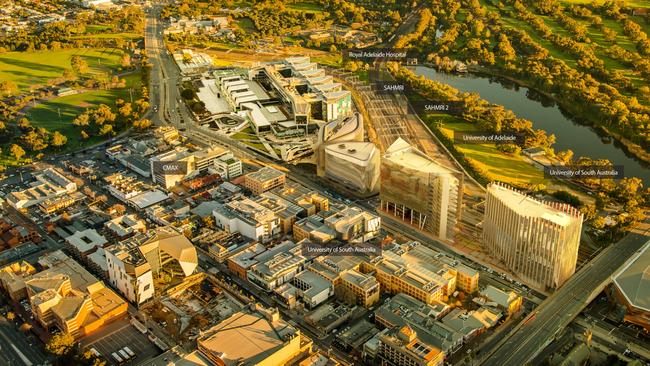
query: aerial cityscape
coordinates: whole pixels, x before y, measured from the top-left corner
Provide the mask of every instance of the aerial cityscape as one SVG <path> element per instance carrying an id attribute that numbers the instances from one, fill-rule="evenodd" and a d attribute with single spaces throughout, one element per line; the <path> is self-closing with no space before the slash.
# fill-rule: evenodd
<path id="1" fill-rule="evenodd" d="M 49 366 L 479 366 L 650 366 L 650 89 L 650 0 L 0 0 L 0 365 Z"/>

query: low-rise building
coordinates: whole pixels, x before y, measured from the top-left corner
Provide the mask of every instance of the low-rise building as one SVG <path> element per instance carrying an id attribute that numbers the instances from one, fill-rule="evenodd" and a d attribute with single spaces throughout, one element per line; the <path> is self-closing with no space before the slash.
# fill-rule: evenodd
<path id="1" fill-rule="evenodd" d="M 376 272 L 377 279 L 382 285 L 382 290 L 394 294 L 402 292 L 410 295 L 428 304 L 432 304 L 449 296 L 458 288 L 468 293 L 472 293 L 476 291 L 478 284 L 478 272 L 441 253 L 426 247 L 417 242 L 410 242 L 402 245 L 396 244 L 383 250 L 381 256 L 375 257 L 364 263 L 362 267 L 364 272 Z M 459 278 L 463 279 L 460 283 Z"/>
<path id="2" fill-rule="evenodd" d="M 486 307 L 482 307 L 476 310 L 469 311 L 456 308 L 443 318 L 442 322 L 459 333 L 463 335 L 463 339 L 467 341 L 483 332 L 487 329 L 495 326 L 502 316 L 502 313 L 498 310 Z"/>
<path id="3" fill-rule="evenodd" d="M 64 209 L 84 200 L 87 197 L 82 193 L 77 191 L 70 194 L 55 197 L 47 199 L 39 204 L 39 207 L 43 213 L 48 214 L 54 214 Z"/>
<path id="4" fill-rule="evenodd" d="M 300 217 L 304 217 L 306 212 L 303 207 L 297 205 L 279 196 L 270 190 L 261 194 L 255 201 L 265 207 L 274 212 L 279 219 L 280 228 L 283 234 L 287 234 L 291 232 L 294 224 Z"/>
<path id="5" fill-rule="evenodd" d="M 209 168 L 214 168 L 216 160 L 223 156 L 232 156 L 231 152 L 222 148 L 216 146 L 206 149 L 192 152 L 185 148 L 179 147 L 150 158 L 150 167 L 152 180 L 166 189 L 173 187 L 189 175 L 207 172 Z"/>
<path id="6" fill-rule="evenodd" d="M 293 226 L 293 236 L 296 241 L 307 239 L 317 244 L 323 244 L 336 239 L 346 242 L 365 242 L 375 237 L 379 232 L 381 220 L 379 216 L 374 215 L 357 207 L 350 207 L 344 206 L 326 211 L 322 211 L 316 214 L 302 219 L 295 222 Z"/>
<path id="7" fill-rule="evenodd" d="M 389 329 L 400 328 L 404 326 L 408 326 L 415 330 L 420 338 L 441 350 L 446 354 L 450 354 L 462 347 L 463 341 L 463 334 L 459 332 L 455 329 L 443 323 L 441 319 L 450 312 L 451 308 L 443 302 L 437 302 L 433 304 L 426 304 L 408 295 L 400 293 L 387 300 L 379 307 L 375 310 L 374 317 L 376 323 L 382 327 Z"/>
<path id="8" fill-rule="evenodd" d="M 80 258 L 84 258 L 98 248 L 102 247 L 109 241 L 104 236 L 100 234 L 94 229 L 87 229 L 82 231 L 78 231 L 66 238 L 66 243 L 71 252 Z"/>
<path id="9" fill-rule="evenodd" d="M 25 282 L 25 279 L 37 272 L 36 269 L 29 263 L 25 261 L 20 262 L 15 262 L 0 269 L 0 285 L 13 301 L 16 302 L 27 297 Z"/>
<path id="10" fill-rule="evenodd" d="M 265 309 L 255 305 L 253 309 L 248 308 L 234 314 L 208 330 L 197 341 L 199 351 L 214 365 L 231 366 L 241 365 L 242 363 L 259 366 L 274 366 L 287 364 L 298 356 L 310 346 L 310 342 L 302 339 L 300 330 L 281 319 L 277 309 Z"/>
<path id="11" fill-rule="evenodd" d="M 77 190 L 77 186 L 75 182 L 62 173 L 55 169 L 51 168 L 47 168 L 34 175 L 35 180 L 26 190 L 15 192 L 11 192 L 5 196 L 6 201 L 16 209 L 25 209 L 43 202 L 50 199 L 72 193 Z"/>
<path id="12" fill-rule="evenodd" d="M 280 233 L 279 219 L 271 210 L 248 198 L 240 198 L 218 206 L 213 212 L 216 226 L 231 233 L 238 232 L 244 236 L 257 241 L 264 242 L 268 242 Z"/>
<path id="13" fill-rule="evenodd" d="M 334 287 L 335 295 L 339 300 L 349 304 L 359 305 L 368 308 L 379 301 L 380 297 L 380 285 L 375 278 L 370 274 L 363 273 L 359 271 L 360 265 L 365 259 L 359 256 L 347 256 L 330 255 L 316 257 L 305 267 L 310 271 L 317 273 L 330 282 Z M 299 245 L 305 244 L 300 241 Z"/>
<path id="14" fill-rule="evenodd" d="M 263 193 L 278 187 L 284 187 L 286 179 L 286 174 L 271 167 L 264 167 L 256 171 L 244 175 L 244 179 L 243 186 L 249 190 L 255 195 L 259 195 Z"/>
<path id="15" fill-rule="evenodd" d="M 121 201 L 127 203 L 130 199 L 143 193 L 147 189 L 143 183 L 132 176 L 128 175 L 123 175 L 120 173 L 115 173 L 104 178 L 104 180 L 107 184 L 106 187 L 109 193 Z"/>
<path id="16" fill-rule="evenodd" d="M 257 263 L 253 264 L 247 272 L 247 277 L 248 281 L 266 291 L 271 291 L 294 278 L 300 272 L 304 269 L 304 265 L 307 260 L 302 254 L 302 248 L 298 245 L 290 241 L 286 241 L 265 251 L 254 257 L 254 259 Z"/>
<path id="17" fill-rule="evenodd" d="M 384 364 L 399 366 L 443 366 L 445 358 L 445 353 L 436 347 L 419 338 L 419 334 L 412 328 L 407 325 L 405 325 L 400 328 L 394 328 L 379 337 L 380 342 L 378 355 Z"/>
<path id="18" fill-rule="evenodd" d="M 214 160 L 214 168 L 215 172 L 219 174 L 223 180 L 230 180 L 235 178 L 241 176 L 243 172 L 241 160 L 235 158 L 233 154 L 230 152 L 221 156 Z"/>
<path id="19" fill-rule="evenodd" d="M 234 273 L 239 277 L 245 280 L 249 279 L 248 278 L 248 270 L 254 265 L 258 263 L 257 256 L 265 252 L 267 249 L 263 244 L 259 243 L 255 243 L 250 246 L 244 250 L 238 253 L 231 256 L 227 259 L 227 265 L 230 271 Z"/>
<path id="20" fill-rule="evenodd" d="M 38 263 L 45 269 L 40 272 L 22 271 L 19 277 L 16 272 L 12 272 L 15 276 L 5 285 L 28 299 L 35 318 L 44 328 L 48 329 L 54 326 L 76 338 L 80 337 L 95 331 L 107 323 L 124 316 L 127 310 L 127 303 L 110 289 L 105 286 L 75 261 L 58 250 L 43 256 Z"/>
<path id="21" fill-rule="evenodd" d="M 322 211 L 329 211 L 329 198 L 296 183 L 286 182 L 284 187 L 277 188 L 273 190 L 276 195 L 288 201 L 301 207 L 306 211 L 306 215 L 310 216 Z"/>
<path id="22" fill-rule="evenodd" d="M 112 233 L 113 237 L 119 240 L 125 239 L 139 232 L 143 232 L 147 229 L 144 220 L 140 219 L 134 214 L 129 214 L 127 215 L 123 215 L 112 219 L 105 223 L 104 225 L 107 230 Z"/>
<path id="23" fill-rule="evenodd" d="M 334 291 L 333 285 L 323 277 L 311 271 L 302 271 L 295 276 L 291 281 L 291 285 L 297 289 L 297 295 L 305 304 L 307 308 L 311 309 L 319 305 L 333 295 Z"/>
<path id="24" fill-rule="evenodd" d="M 507 292 L 495 287 L 489 284 L 485 289 L 480 292 L 482 296 L 486 298 L 489 302 L 493 302 L 496 306 L 507 314 L 511 315 L 517 312 L 521 309 L 522 303 L 522 297 L 513 291 Z"/>

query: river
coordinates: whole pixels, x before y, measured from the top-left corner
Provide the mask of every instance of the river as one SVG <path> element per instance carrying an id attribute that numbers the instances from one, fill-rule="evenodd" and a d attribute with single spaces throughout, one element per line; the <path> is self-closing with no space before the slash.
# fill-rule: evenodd
<path id="1" fill-rule="evenodd" d="M 548 133 L 556 135 L 555 151 L 571 149 L 574 153 L 575 158 L 582 156 L 600 159 L 607 159 L 615 165 L 624 165 L 624 176 L 629 177 L 640 177 L 644 182 L 644 186 L 650 185 L 650 167 L 646 164 L 625 151 L 623 146 L 615 141 L 610 143 L 603 141 L 596 131 L 589 126 L 580 124 L 564 111 L 552 100 L 547 97 L 525 87 L 521 87 L 514 83 L 504 79 L 472 74 L 461 75 L 438 72 L 433 68 L 422 66 L 416 66 L 411 69 L 418 75 L 422 75 L 433 80 L 448 84 L 461 91 L 478 93 L 484 99 L 492 103 L 501 105 L 511 110 L 519 117 L 530 120 L 535 128 L 544 130 Z"/>

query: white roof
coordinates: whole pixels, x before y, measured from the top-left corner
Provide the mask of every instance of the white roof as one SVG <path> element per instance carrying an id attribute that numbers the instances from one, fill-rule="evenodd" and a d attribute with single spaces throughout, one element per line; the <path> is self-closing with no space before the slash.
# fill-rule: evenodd
<path id="1" fill-rule="evenodd" d="M 345 142 L 340 144 L 335 143 L 327 146 L 325 148 L 326 153 L 358 165 L 367 165 L 373 155 L 377 153 L 377 147 L 371 142 Z"/>
<path id="2" fill-rule="evenodd" d="M 437 163 L 432 159 L 412 146 L 406 141 L 399 137 L 386 151 L 384 158 L 396 164 L 398 164 L 410 169 L 426 173 L 445 174 L 453 174 L 454 171 Z"/>
<path id="3" fill-rule="evenodd" d="M 514 211 L 525 217 L 538 217 L 561 226 L 566 226 L 575 220 L 580 220 L 580 218 L 574 217 L 565 212 L 551 206 L 519 192 L 497 184 L 492 184 L 488 186 L 488 192 L 498 199 Z"/>
<path id="4" fill-rule="evenodd" d="M 194 246 L 185 236 L 168 227 L 165 227 L 156 229 L 156 237 L 160 250 L 161 250 L 169 255 L 174 259 L 178 261 L 185 275 L 188 276 L 192 274 L 198 265 L 198 260 L 196 248 Z"/>
<path id="5" fill-rule="evenodd" d="M 650 241 L 648 241 L 627 263 L 621 271 L 614 277 L 614 282 L 630 304 L 637 308 L 650 312 Z"/>
<path id="6" fill-rule="evenodd" d="M 146 208 L 162 201 L 168 198 L 167 194 L 160 190 L 152 190 L 154 191 L 149 191 L 136 196 L 128 200 L 141 209 Z"/>
<path id="7" fill-rule="evenodd" d="M 65 239 L 69 244 L 73 246 L 82 253 L 86 252 L 93 249 L 95 247 L 102 246 L 107 243 L 107 239 L 103 236 L 98 233 L 95 229 L 87 229 L 82 231 L 78 231 Z"/>

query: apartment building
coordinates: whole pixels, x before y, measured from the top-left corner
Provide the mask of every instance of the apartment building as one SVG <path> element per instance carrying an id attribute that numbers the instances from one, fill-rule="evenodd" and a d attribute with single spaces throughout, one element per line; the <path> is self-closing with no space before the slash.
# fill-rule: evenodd
<path id="1" fill-rule="evenodd" d="M 286 179 L 286 174 L 271 167 L 264 167 L 256 171 L 244 175 L 244 179 L 243 186 L 252 192 L 253 195 L 258 195 L 278 187 L 284 187 Z"/>
<path id="2" fill-rule="evenodd" d="M 483 243 L 490 252 L 525 282 L 534 287 L 548 290 L 558 288 L 575 272 L 582 225 L 583 215 L 576 209 L 566 204 L 539 201 L 503 185 L 493 183 L 488 185 L 483 230 Z"/>

